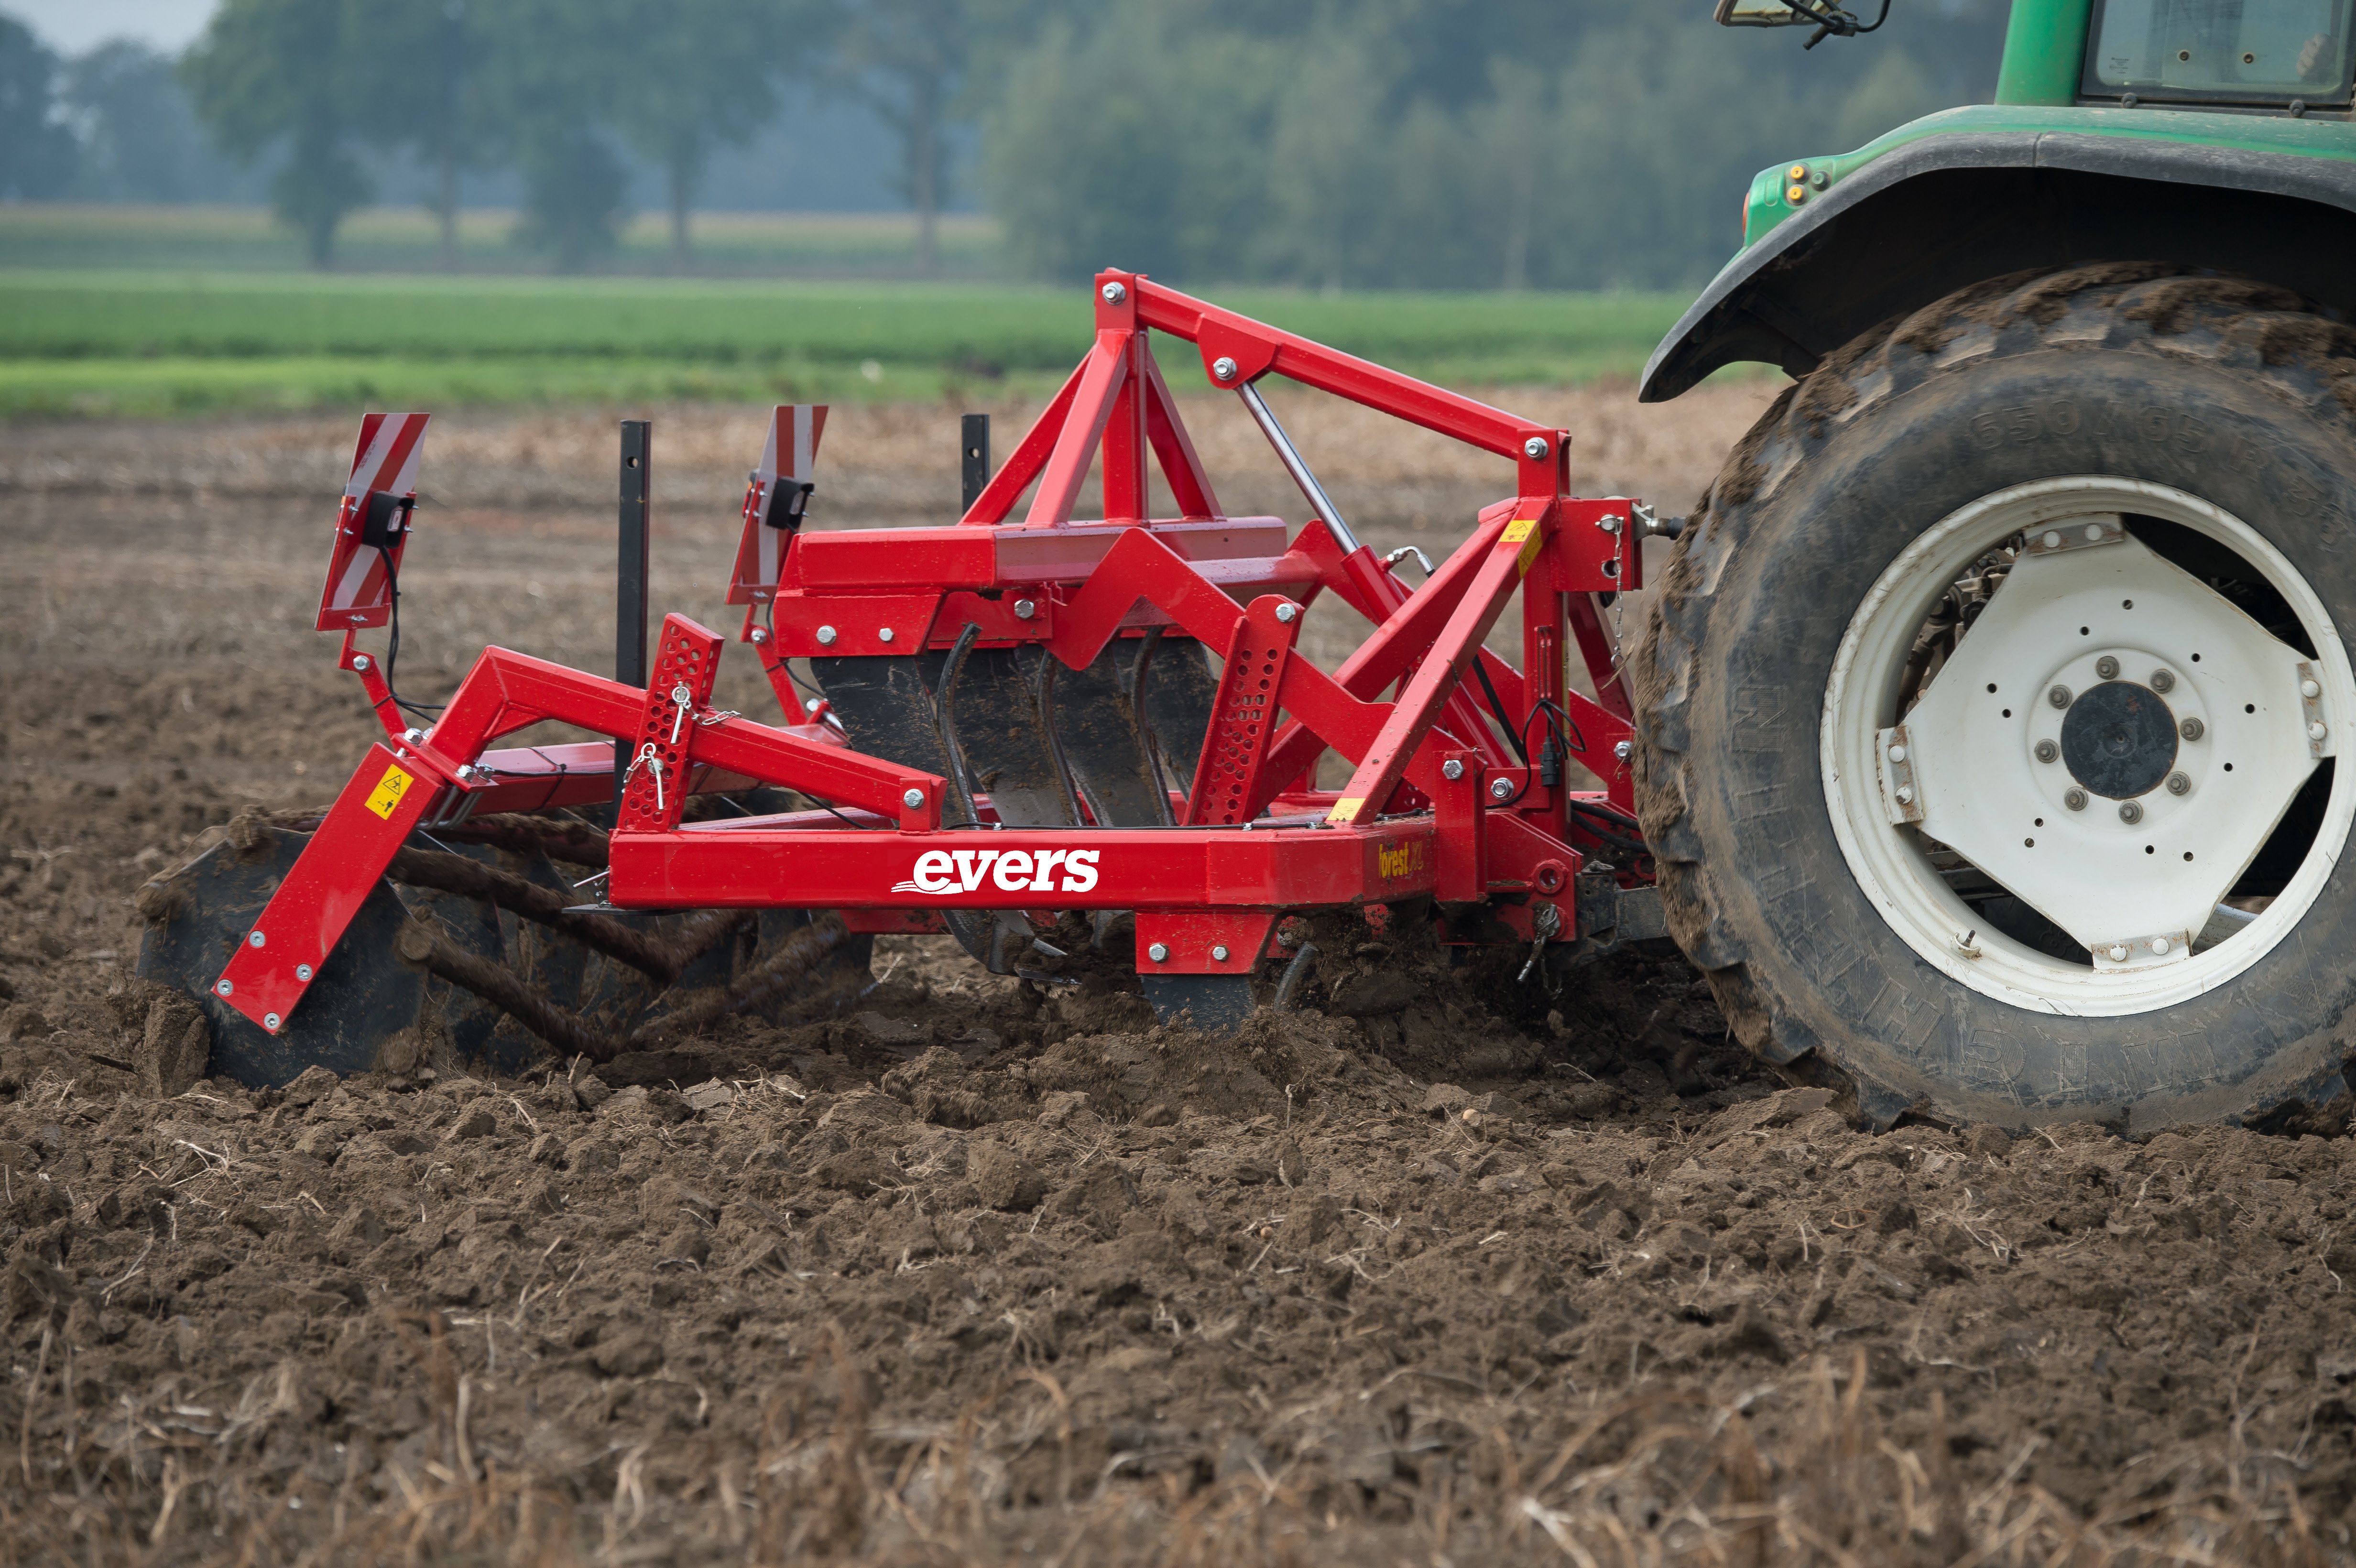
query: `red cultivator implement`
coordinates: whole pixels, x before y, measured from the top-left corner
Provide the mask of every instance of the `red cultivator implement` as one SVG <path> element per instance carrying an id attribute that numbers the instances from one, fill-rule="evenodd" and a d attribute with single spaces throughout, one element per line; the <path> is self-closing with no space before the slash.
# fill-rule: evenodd
<path id="1" fill-rule="evenodd" d="M 423 985 L 566 1049 L 602 1054 L 736 1008 L 766 1005 L 820 964 L 864 957 L 861 933 L 948 931 L 993 972 L 1012 973 L 1062 912 L 1134 912 L 1136 965 L 1156 1009 L 1215 1029 L 1284 995 L 1308 956 L 1286 916 L 1337 908 L 1435 920 L 1451 944 L 1533 944 L 1555 961 L 1660 929 L 1629 806 L 1629 709 L 1601 604 L 1639 583 L 1640 506 L 1568 495 L 1567 435 L 1119 272 L 1097 279 L 1095 347 L 954 527 L 820 532 L 801 526 L 824 410 L 780 409 L 750 493 L 730 598 L 789 722 L 768 725 L 708 706 L 723 638 L 680 615 L 665 620 L 643 688 L 489 647 L 428 729 L 407 728 L 381 665 L 352 635 L 393 618 L 420 416 L 371 416 L 342 512 L 322 628 L 346 631 L 343 663 L 363 681 L 386 729 L 217 971 L 196 975 L 203 940 L 148 965 L 208 987 L 220 1025 L 259 1030 L 251 1072 L 280 1078 L 316 1060 L 366 1066 L 370 1035 L 407 1026 L 412 1004 L 339 1025 L 332 1046 L 299 1040 L 348 928 L 431 859 L 429 887 L 580 941 L 669 988 L 626 1033 L 594 1006 L 552 999 L 488 939 L 472 949 L 411 899 L 391 941 Z M 1323 389 L 1512 460 L 1517 483 L 1426 581 L 1411 586 L 1352 535 L 1253 386 L 1269 373 Z M 1210 383 L 1240 395 L 1316 514 L 1296 535 L 1280 518 L 1224 516 L 1150 347 L 1152 332 L 1194 344 Z M 586 908 L 483 848 L 567 858 L 547 813 L 613 799 L 612 830 L 574 862 L 605 864 L 604 902 Z M 1331 674 L 1297 651 L 1305 618 L 1333 599 L 1373 628 Z M 621 742 L 490 749 L 552 720 Z M 1483 645 L 1519 593 L 1519 666 Z M 689 820 L 691 798 L 722 791 L 758 814 Z M 1149 462 L 1158 465 L 1180 516 L 1150 516 Z M 1075 520 L 1086 480 L 1101 463 L 1102 518 Z M 1353 770 L 1338 792 L 1315 787 L 1328 749 Z M 824 702 L 806 707 L 788 661 L 805 661 Z M 1565 678 L 1574 641 L 1598 697 Z M 1574 763 L 1601 778 L 1601 791 L 1571 788 Z"/>

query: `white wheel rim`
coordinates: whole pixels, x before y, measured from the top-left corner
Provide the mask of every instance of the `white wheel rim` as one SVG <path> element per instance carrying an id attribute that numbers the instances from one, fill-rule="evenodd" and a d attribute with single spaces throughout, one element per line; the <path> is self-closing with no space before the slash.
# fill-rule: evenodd
<path id="1" fill-rule="evenodd" d="M 1880 575 L 1854 614 L 1838 648 L 1826 690 L 1820 733 L 1822 774 L 1835 834 L 1856 881 L 1892 929 L 1925 962 L 1975 991 L 2023 1008 L 2064 1016 L 2121 1016 L 2172 1006 L 2228 983 L 2289 935 L 2321 892 L 2356 821 L 2356 770 L 2337 770 L 2322 823 L 2299 869 L 2270 904 L 2233 937 L 2204 951 L 2123 967 L 2095 968 L 2055 959 L 1986 926 L 1933 867 L 1915 831 L 1896 826 L 1881 731 L 1896 722 L 1900 674 L 1907 650 L 1941 593 L 1981 555 L 2008 537 L 2065 522 L 2125 513 L 2158 517 L 2192 528 L 2232 549 L 2284 597 L 2318 652 L 2311 669 L 2321 694 L 2309 705 L 2329 726 L 2323 752 L 2337 755 L 2340 731 L 2356 716 L 2356 675 L 2323 603 L 2282 554 L 2244 521 L 2194 496 L 2147 482 L 2101 476 L 2052 478 L 1997 492 L 1956 510 L 1913 540 Z M 2056 645 L 2048 662 L 2056 670 L 2083 648 Z M 2039 656 L 2032 647 L 2015 657 L 2031 668 Z M 1955 659 L 1970 648 L 1976 628 L 1964 637 Z M 2006 588 L 1988 602 L 1992 614 Z"/>

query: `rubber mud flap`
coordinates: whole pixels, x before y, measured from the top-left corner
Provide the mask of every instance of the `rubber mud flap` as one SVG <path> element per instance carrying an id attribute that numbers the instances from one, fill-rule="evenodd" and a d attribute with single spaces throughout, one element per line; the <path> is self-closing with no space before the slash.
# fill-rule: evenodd
<path id="1" fill-rule="evenodd" d="M 1638 700 L 1637 798 L 1670 933 L 1707 975 L 1732 1029 L 1755 1054 L 1815 1082 L 1848 1081 L 1859 1116 L 1879 1124 L 1901 1114 L 2020 1126 L 2094 1120 L 2137 1136 L 2183 1123 L 2282 1121 L 2285 1104 L 2340 1095 L 2356 1011 L 2356 864 L 2341 853 L 2297 923 L 2244 968 L 2179 999 L 2115 1016 L 2019 1005 L 1927 962 L 1864 892 L 1836 835 L 1822 757 L 1825 692 L 1850 620 L 1890 564 L 1940 519 L 2010 487 L 2083 475 L 2164 487 L 2219 509 L 2258 533 L 2312 589 L 2341 639 L 2356 627 L 2356 410 L 2343 393 L 2356 337 L 2280 288 L 2149 263 L 2116 263 L 1991 281 L 1865 335 L 1784 393 L 1730 455 L 1659 580 L 1631 664 Z M 2054 945 L 2045 922 L 1989 920 L 1987 927 L 2031 950 Z M 2173 523 L 2126 513 L 2127 529 L 2165 559 Z"/>
<path id="2" fill-rule="evenodd" d="M 370 1070 L 386 1038 L 422 1024 L 443 1025 L 444 988 L 394 957 L 394 937 L 411 916 L 391 884 L 379 880 L 279 1034 L 271 1035 L 213 994 L 212 985 L 309 840 L 307 834 L 271 828 L 245 853 L 226 841 L 206 852 L 166 883 L 169 918 L 146 929 L 142 940 L 136 974 L 180 988 L 199 1001 L 213 1034 L 209 1072 L 256 1088 L 284 1085 L 315 1064 L 345 1074 Z M 467 1032 L 452 1038 L 463 1056 L 482 1048 L 494 1019 L 468 997 L 455 1021 Z M 461 919 L 444 921 L 453 940 L 498 956 L 497 921 Z"/>

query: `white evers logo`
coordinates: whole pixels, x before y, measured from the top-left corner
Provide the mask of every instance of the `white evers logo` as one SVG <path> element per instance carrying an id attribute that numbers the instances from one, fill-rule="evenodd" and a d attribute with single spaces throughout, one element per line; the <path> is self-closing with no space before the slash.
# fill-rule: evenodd
<path id="1" fill-rule="evenodd" d="M 938 896 L 980 889 L 986 880 L 999 891 L 1086 893 L 1098 884 L 1098 850 L 930 850 L 916 858 L 911 879 L 895 883 L 891 891 Z"/>

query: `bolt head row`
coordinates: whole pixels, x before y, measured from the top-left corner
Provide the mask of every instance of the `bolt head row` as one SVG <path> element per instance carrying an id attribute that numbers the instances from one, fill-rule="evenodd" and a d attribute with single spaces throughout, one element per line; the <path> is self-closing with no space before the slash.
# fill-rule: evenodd
<path id="1" fill-rule="evenodd" d="M 1019 598 L 1013 603 L 1012 612 L 1016 619 L 1028 621 L 1035 615 L 1037 608 L 1035 601 L 1026 598 Z"/>
<path id="2" fill-rule="evenodd" d="M 1226 962 L 1229 956 L 1229 948 L 1224 944 L 1214 945 L 1212 952 L 1212 958 L 1217 962 Z"/>
<path id="3" fill-rule="evenodd" d="M 1443 778 L 1452 782 L 1462 780 L 1465 772 L 1465 766 L 1462 759 L 1449 759 L 1442 763 L 1441 772 Z"/>
<path id="4" fill-rule="evenodd" d="M 1493 799 L 1502 802 L 1509 798 L 1514 794 L 1514 787 L 1511 781 L 1503 777 L 1491 781 L 1489 788 Z"/>
<path id="5" fill-rule="evenodd" d="M 1170 950 L 1166 944 L 1158 942 L 1150 945 L 1148 952 L 1150 958 L 1154 962 L 1159 963 L 1167 961 Z"/>

